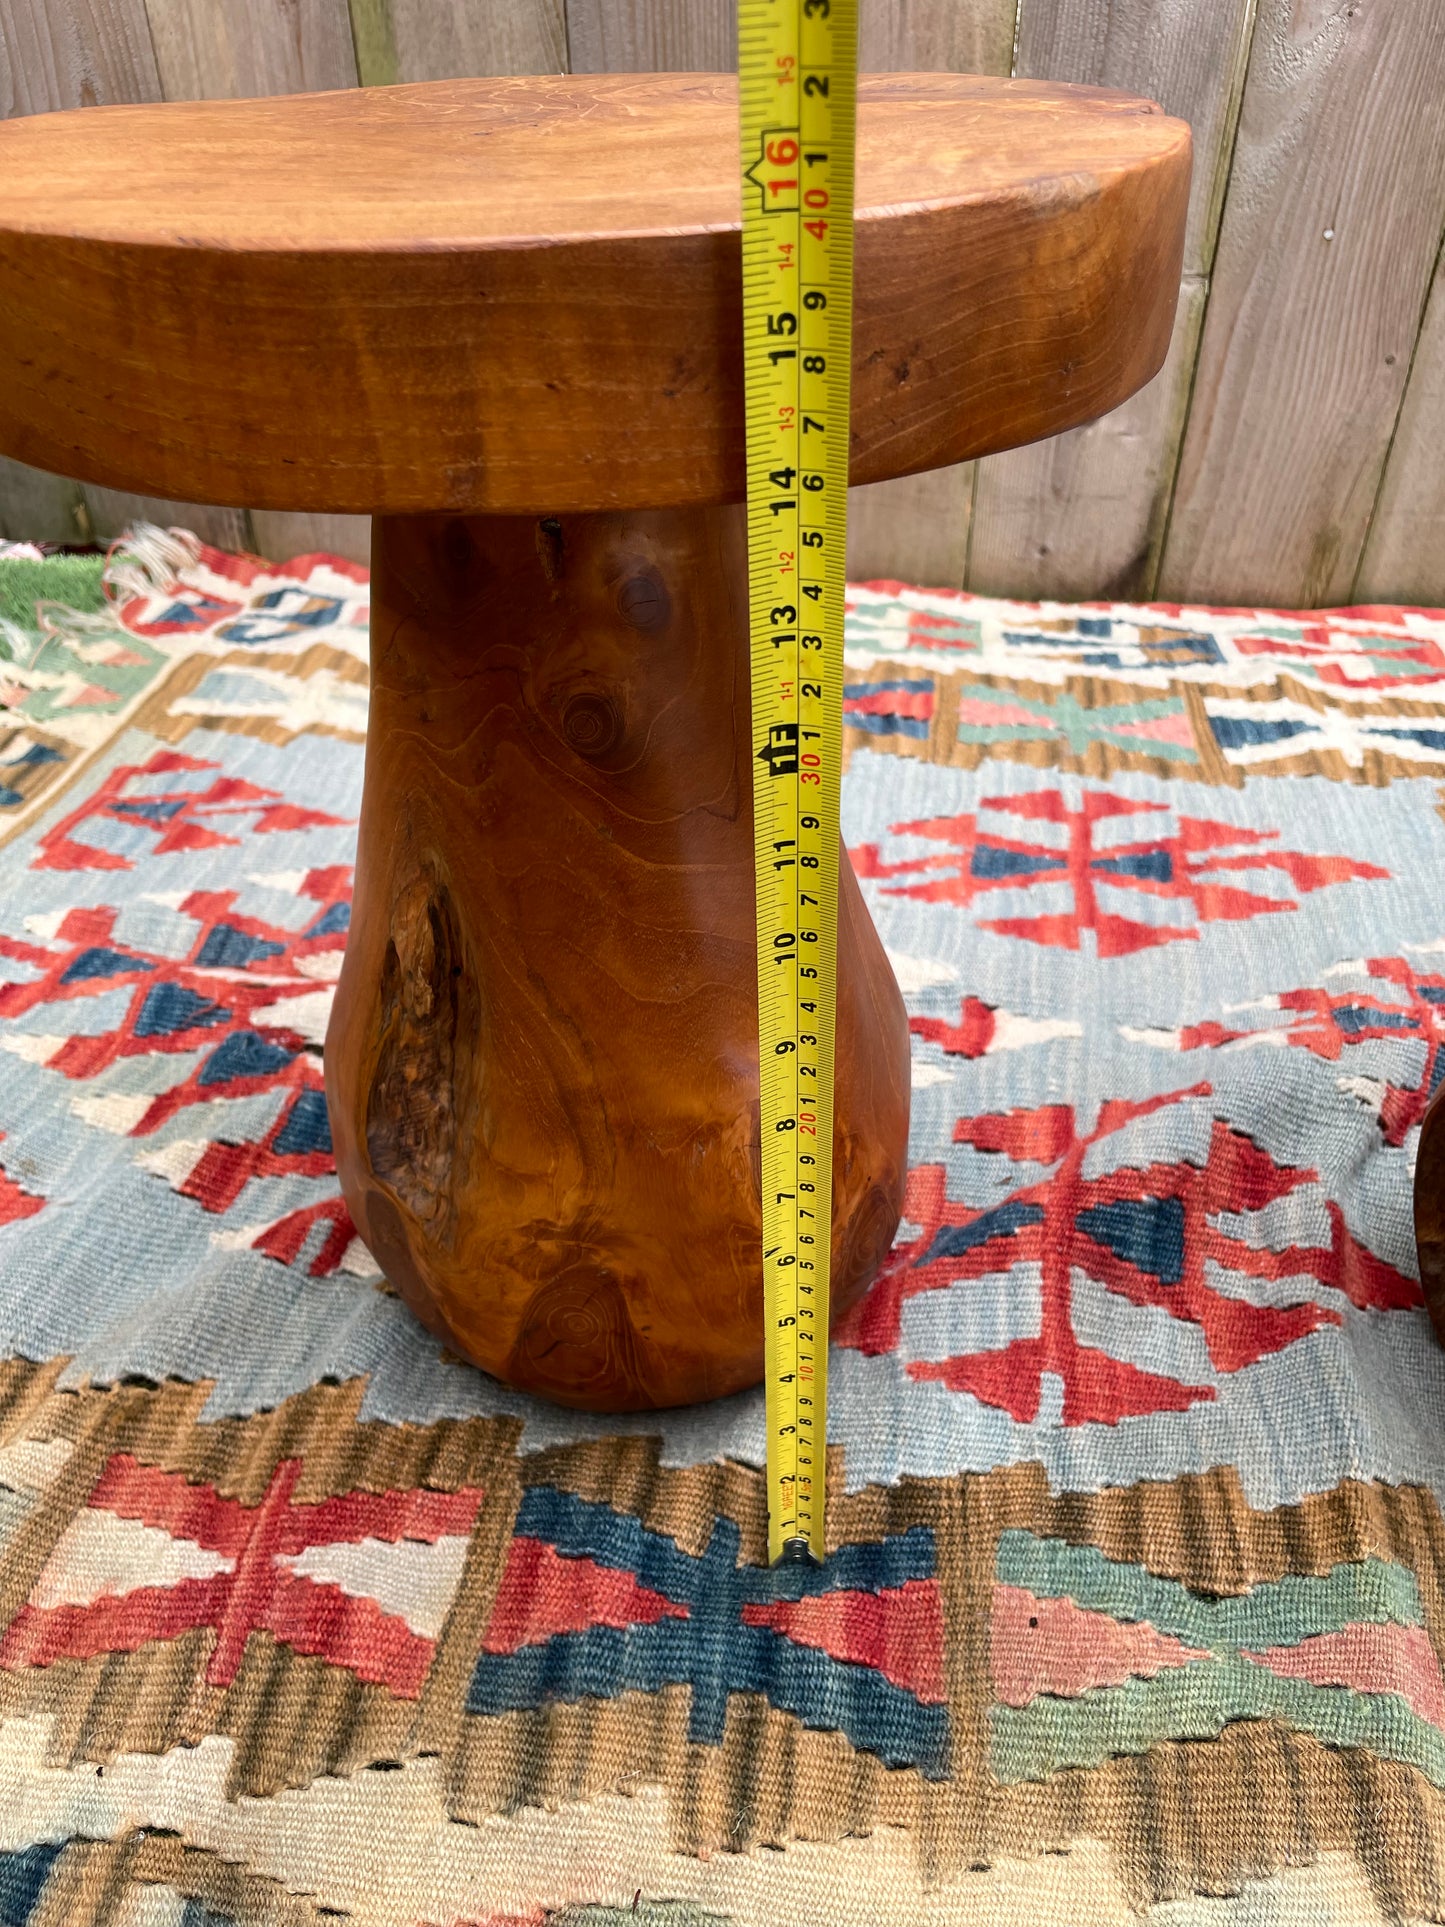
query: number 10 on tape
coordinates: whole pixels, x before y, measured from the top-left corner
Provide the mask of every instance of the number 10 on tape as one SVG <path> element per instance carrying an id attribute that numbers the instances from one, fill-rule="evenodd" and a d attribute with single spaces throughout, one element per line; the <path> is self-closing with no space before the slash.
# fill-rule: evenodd
<path id="1" fill-rule="evenodd" d="M 751 672 L 759 1000 L 761 1160 L 770 1560 L 823 1556 L 845 561 L 851 343 L 857 0 L 740 0 L 739 22 Z"/>

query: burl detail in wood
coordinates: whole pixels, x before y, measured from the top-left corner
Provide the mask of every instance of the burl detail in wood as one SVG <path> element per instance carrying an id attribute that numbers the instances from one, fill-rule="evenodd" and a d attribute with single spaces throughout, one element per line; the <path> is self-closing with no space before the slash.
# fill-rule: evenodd
<path id="1" fill-rule="evenodd" d="M 744 533 L 741 320 L 735 84 L 717 75 L 457 82 L 275 100 L 87 110 L 0 125 L 0 451 L 95 483 L 264 508 L 374 511 L 371 708 L 353 927 L 327 1044 L 328 1093 L 341 1183 L 363 1237 L 418 1315 L 460 1352 L 515 1386 L 600 1411 L 665 1406 L 745 1388 L 763 1371 L 751 772 Z M 878 480 L 1014 445 L 1092 419 L 1149 379 L 1164 359 L 1177 290 L 1189 169 L 1189 130 L 1147 103 L 1100 91 L 948 76 L 865 79 L 860 98 L 852 479 Z M 901 1209 L 908 1122 L 908 1037 L 899 991 L 847 862 L 841 870 L 833 1269 L 835 1313 L 857 1300 L 890 1244 Z"/>

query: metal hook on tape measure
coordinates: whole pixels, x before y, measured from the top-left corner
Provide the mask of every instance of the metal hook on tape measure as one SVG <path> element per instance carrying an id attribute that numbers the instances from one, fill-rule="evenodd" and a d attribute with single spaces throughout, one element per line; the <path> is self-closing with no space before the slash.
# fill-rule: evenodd
<path id="1" fill-rule="evenodd" d="M 814 1553 L 808 1541 L 802 1538 L 794 1537 L 784 1540 L 780 1556 L 772 1563 L 786 1567 L 818 1567 L 823 1563 Z"/>

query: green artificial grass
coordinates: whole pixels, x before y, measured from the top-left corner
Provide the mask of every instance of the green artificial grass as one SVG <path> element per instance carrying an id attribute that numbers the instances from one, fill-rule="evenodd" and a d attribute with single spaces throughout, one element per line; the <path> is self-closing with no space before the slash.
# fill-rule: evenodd
<path id="1" fill-rule="evenodd" d="M 54 601 L 87 614 L 103 609 L 102 572 L 106 561 L 103 555 L 74 556 L 61 554 L 39 560 L 0 557 L 0 618 L 32 631 L 36 629 L 36 603 L 43 600 Z"/>

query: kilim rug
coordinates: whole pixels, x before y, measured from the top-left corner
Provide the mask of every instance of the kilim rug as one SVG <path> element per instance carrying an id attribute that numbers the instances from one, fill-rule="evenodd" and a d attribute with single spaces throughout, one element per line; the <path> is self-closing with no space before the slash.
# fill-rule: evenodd
<path id="1" fill-rule="evenodd" d="M 832 1353 L 830 1559 L 815 1573 L 765 1570 L 761 1394 L 646 1419 L 588 1419 L 518 1397 L 442 1352 L 387 1289 L 338 1198 L 323 1095 L 321 1042 L 347 930 L 366 707 L 366 574 L 322 555 L 276 567 L 145 528 L 51 603 L 52 564 L 0 560 L 0 1159 L 0 1918 L 5 1925 L 513 1927 L 1016 1927 L 1336 1927 L 1445 1918 L 1445 1363 L 1420 1304 L 1409 1210 L 1416 1129 L 1445 1059 L 1445 615 L 1406 608 L 1313 613 L 1020 605 L 871 583 L 851 595 L 844 835 L 911 1012 L 914 1102 L 907 1216 L 888 1266 Z"/>

